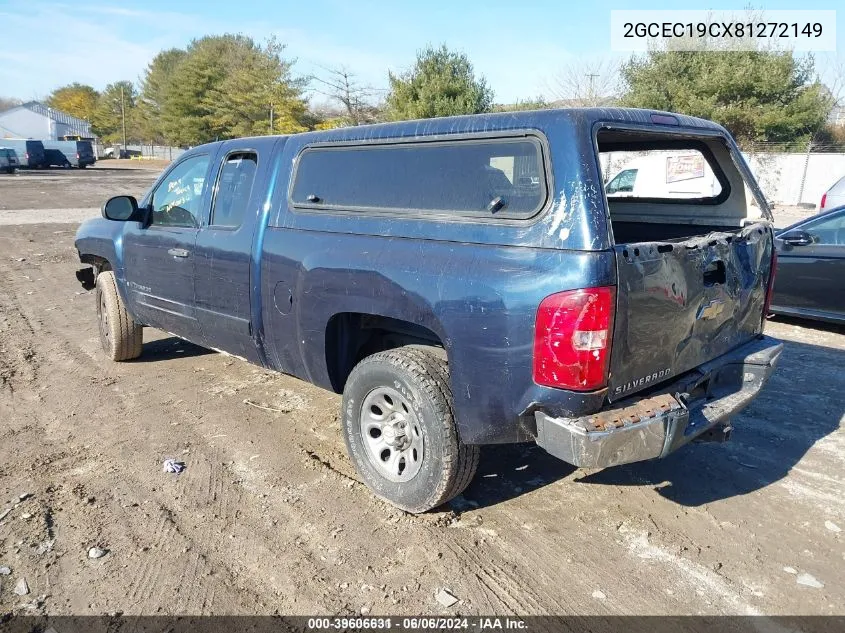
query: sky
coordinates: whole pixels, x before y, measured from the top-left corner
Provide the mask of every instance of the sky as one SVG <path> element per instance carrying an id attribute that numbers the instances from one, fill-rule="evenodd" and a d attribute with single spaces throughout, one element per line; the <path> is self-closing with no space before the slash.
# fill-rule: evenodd
<path id="1" fill-rule="evenodd" d="M 400 72 L 412 66 L 417 51 L 429 44 L 444 44 L 467 54 L 477 73 L 484 76 L 494 91 L 496 103 L 510 103 L 539 96 L 554 97 L 555 76 L 564 69 L 582 64 L 610 63 L 621 56 L 609 53 L 610 10 L 615 9 L 669 9 L 678 4 L 670 2 L 639 3 L 594 1 L 568 3 L 564 0 L 441 0 L 380 2 L 373 0 L 313 0 L 293 2 L 265 0 L 218 1 L 214 0 L 57 0 L 0 0 L 0 31 L 11 46 L 0 47 L 0 95 L 28 100 L 44 98 L 56 87 L 73 82 L 87 83 L 99 89 L 116 80 L 139 81 L 148 62 L 162 49 L 185 46 L 194 38 L 210 34 L 241 33 L 262 41 L 272 34 L 288 46 L 284 56 L 295 59 L 294 75 L 326 75 L 322 68 L 344 66 L 356 73 L 361 82 L 385 90 L 389 71 Z M 845 58 L 845 9 L 837 17 L 837 54 L 817 54 L 817 67 L 824 81 Z M 804 3 L 764 0 L 753 6 L 764 9 L 843 9 L 838 1 Z M 684 8 L 742 10 L 749 2 L 709 2 Z"/>

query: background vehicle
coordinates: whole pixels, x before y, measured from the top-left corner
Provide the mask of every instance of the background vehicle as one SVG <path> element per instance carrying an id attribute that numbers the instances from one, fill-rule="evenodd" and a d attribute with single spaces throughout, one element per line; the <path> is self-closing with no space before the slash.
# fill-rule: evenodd
<path id="1" fill-rule="evenodd" d="M 778 255 L 778 263 L 771 309 L 774 314 L 797 316 L 826 321 L 845 322 L 845 205 L 799 222 L 777 232 L 775 243 Z"/>
<path id="2" fill-rule="evenodd" d="M 129 159 L 133 157 L 138 157 L 142 156 L 142 152 L 137 150 L 130 150 L 113 147 L 109 147 L 104 150 L 103 158 Z"/>
<path id="3" fill-rule="evenodd" d="M 47 166 L 43 143 L 39 140 L 23 139 L 12 139 L 2 138 L 0 142 L 4 147 L 12 149 L 16 152 L 19 168 L 40 168 Z"/>
<path id="4" fill-rule="evenodd" d="M 377 494 L 404 509 L 418 513 L 451 499 L 467 486 L 478 464 L 478 445 L 534 440 L 550 453 L 577 466 L 600 467 L 660 457 L 699 437 L 726 438 L 728 418 L 757 394 L 775 367 L 783 345 L 762 334 L 773 264 L 771 218 L 756 184 L 727 131 L 712 123 L 688 117 L 637 110 L 570 109 L 457 117 L 218 142 L 190 149 L 167 170 L 140 203 L 127 195 L 110 199 L 103 208 L 104 217 L 83 223 L 75 240 L 81 261 L 93 267 L 77 273 L 86 288 L 96 287 L 101 343 L 111 360 L 128 360 L 142 354 L 142 326 L 151 326 L 344 394 L 342 427 L 349 453 L 364 482 Z M 718 191 L 696 197 L 604 198 L 598 152 L 671 148 L 697 154 L 717 168 Z M 748 221 L 748 191 L 759 199 L 765 221 Z"/>
<path id="5" fill-rule="evenodd" d="M 621 156 L 630 155 L 631 159 L 625 160 L 624 167 L 606 184 L 606 194 L 610 197 L 695 198 L 710 197 L 719 191 L 719 182 L 710 164 L 700 152 L 682 152 L 670 150 L 655 150 L 647 152 L 621 152 Z M 616 153 L 615 158 L 619 159 L 620 153 Z"/>
<path id="6" fill-rule="evenodd" d="M 0 146 L 0 171 L 5 171 L 10 174 L 14 173 L 18 166 L 18 161 L 16 153 L 13 149 Z"/>
<path id="7" fill-rule="evenodd" d="M 71 167 L 84 168 L 95 163 L 96 160 L 91 141 L 42 141 L 45 151 L 46 161 L 49 166 Z"/>
<path id="8" fill-rule="evenodd" d="M 845 175 L 835 183 L 831 187 L 828 191 L 824 193 L 820 201 L 819 208 L 819 213 L 842 206 L 845 206 Z"/>

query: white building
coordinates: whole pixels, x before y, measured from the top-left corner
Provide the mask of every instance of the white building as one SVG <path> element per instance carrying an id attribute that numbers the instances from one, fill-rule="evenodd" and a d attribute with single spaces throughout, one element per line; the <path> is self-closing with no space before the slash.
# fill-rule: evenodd
<path id="1" fill-rule="evenodd" d="M 68 138 L 94 139 L 90 124 L 86 121 L 49 107 L 41 103 L 32 101 L 13 108 L 0 113 L 0 138 L 15 138 L 45 140 L 62 140 Z"/>

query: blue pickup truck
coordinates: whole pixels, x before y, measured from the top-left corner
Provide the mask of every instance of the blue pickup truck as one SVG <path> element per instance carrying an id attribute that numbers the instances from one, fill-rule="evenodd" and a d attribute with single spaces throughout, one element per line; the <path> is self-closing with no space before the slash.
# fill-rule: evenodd
<path id="1" fill-rule="evenodd" d="M 122 195 L 105 202 L 103 216 L 80 226 L 75 244 L 84 267 L 76 275 L 87 289 L 95 289 L 100 336 L 106 355 L 117 362 L 141 355 L 143 327 L 151 327 L 343 394 L 342 427 L 349 454 L 363 481 L 379 496 L 410 512 L 428 511 L 461 493 L 475 474 L 481 445 L 532 441 L 574 466 L 596 468 L 662 457 L 694 439 L 726 440 L 732 416 L 756 396 L 776 365 L 783 345 L 762 333 L 775 270 L 771 218 L 765 200 L 728 132 L 714 123 L 676 114 L 641 110 L 602 108 L 491 114 L 365 126 L 292 135 L 226 140 L 193 148 L 168 167 L 141 201 Z M 658 188 L 635 195 L 608 195 L 604 181 L 628 162 L 647 154 Z M 706 175 L 718 181 L 700 192 L 689 182 Z"/>

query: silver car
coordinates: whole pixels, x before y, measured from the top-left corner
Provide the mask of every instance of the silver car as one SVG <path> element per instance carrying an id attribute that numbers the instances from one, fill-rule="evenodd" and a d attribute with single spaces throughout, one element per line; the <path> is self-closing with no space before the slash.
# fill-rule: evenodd
<path id="1" fill-rule="evenodd" d="M 822 196 L 819 207 L 819 213 L 838 207 L 845 206 L 845 176 L 843 176 L 831 187 Z"/>

